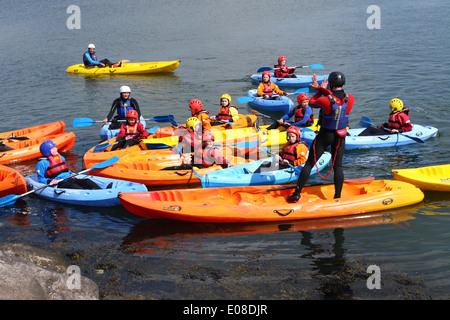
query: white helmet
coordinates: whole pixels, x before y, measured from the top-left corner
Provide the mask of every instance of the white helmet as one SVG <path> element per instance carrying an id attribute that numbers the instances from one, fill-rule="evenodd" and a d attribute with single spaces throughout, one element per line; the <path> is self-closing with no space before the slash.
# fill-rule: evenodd
<path id="1" fill-rule="evenodd" d="M 95 45 L 91 43 L 91 44 L 88 45 L 88 49 L 92 48 L 95 49 Z"/>
<path id="2" fill-rule="evenodd" d="M 128 92 L 129 93 L 131 92 L 130 88 L 127 86 L 121 86 L 120 89 L 120 93 Z"/>

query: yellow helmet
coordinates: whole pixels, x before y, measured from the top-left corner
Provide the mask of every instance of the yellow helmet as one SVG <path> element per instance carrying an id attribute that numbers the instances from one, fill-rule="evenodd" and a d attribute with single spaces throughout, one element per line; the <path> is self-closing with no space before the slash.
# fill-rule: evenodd
<path id="1" fill-rule="evenodd" d="M 228 94 L 225 93 L 223 94 L 222 95 L 219 102 L 221 103 L 222 99 L 224 98 L 228 100 L 230 105 L 231 103 L 231 96 Z"/>
<path id="2" fill-rule="evenodd" d="M 191 130 L 194 131 L 195 127 L 199 122 L 200 124 L 200 120 L 196 117 L 191 117 L 187 119 L 186 123 L 186 127 Z"/>
<path id="3" fill-rule="evenodd" d="M 392 113 L 395 113 L 403 110 L 403 104 L 402 100 L 401 100 L 397 98 L 393 98 L 390 102 L 390 106 Z"/>

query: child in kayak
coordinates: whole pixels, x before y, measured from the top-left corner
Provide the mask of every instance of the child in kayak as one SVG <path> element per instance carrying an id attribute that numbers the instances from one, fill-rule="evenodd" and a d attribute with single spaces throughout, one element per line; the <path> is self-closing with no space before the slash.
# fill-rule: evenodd
<path id="1" fill-rule="evenodd" d="M 128 110 L 136 110 L 138 115 L 138 119 L 140 119 L 141 113 L 139 105 L 137 101 L 133 98 L 131 98 L 131 89 L 127 86 L 120 86 L 120 97 L 114 100 L 111 107 L 110 111 L 107 116 L 103 121 L 106 125 L 108 122 L 112 122 L 108 128 L 112 130 L 120 128 L 121 124 L 117 120 L 125 120 Z M 116 110 L 118 115 L 115 116 Z"/>
<path id="2" fill-rule="evenodd" d="M 313 109 L 309 105 L 309 98 L 308 94 L 304 93 L 300 93 L 297 97 L 298 105 L 294 108 L 292 108 L 289 112 L 276 122 L 272 123 L 266 130 L 277 129 L 280 125 L 285 126 L 307 127 L 313 125 L 314 121 Z M 286 121 L 294 115 L 294 121 L 292 124 Z"/>
<path id="3" fill-rule="evenodd" d="M 291 67 L 287 67 L 286 62 L 287 60 L 285 56 L 280 56 L 278 59 L 278 65 L 274 65 L 274 76 L 278 78 L 292 78 L 296 77 L 294 74 L 295 70 L 298 66 Z"/>
<path id="4" fill-rule="evenodd" d="M 298 166 L 303 164 L 307 161 L 308 148 L 305 142 L 300 141 L 301 136 L 301 132 L 299 128 L 295 126 L 290 126 L 287 130 L 287 138 L 288 142 L 282 148 L 278 154 L 274 155 L 273 161 L 267 161 L 262 164 L 259 168 L 254 171 L 254 173 L 258 173 L 266 171 L 280 170 Z"/>
<path id="5" fill-rule="evenodd" d="M 412 126 L 409 115 L 409 108 L 404 108 L 403 101 L 397 98 L 395 98 L 390 101 L 390 109 L 391 111 L 389 117 L 388 122 L 385 123 L 376 127 L 370 126 L 360 133 L 359 136 L 382 135 L 394 134 L 399 133 L 407 132 L 412 130 Z"/>
<path id="6" fill-rule="evenodd" d="M 203 105 L 201 101 L 197 99 L 194 99 L 189 102 L 189 107 L 191 111 L 192 115 L 192 117 L 196 117 L 201 121 L 202 125 L 202 131 L 204 132 L 207 130 L 211 129 L 211 125 L 209 116 L 209 112 L 207 110 L 203 110 Z"/>
<path id="7" fill-rule="evenodd" d="M 63 156 L 59 154 L 56 144 L 50 140 L 45 140 L 40 146 L 40 152 L 46 158 L 42 158 L 37 164 L 35 168 L 39 182 L 43 184 L 55 184 L 55 187 L 73 189 L 102 189 L 97 184 L 88 178 L 80 179 L 76 177 L 69 178 L 73 173 L 69 169 Z M 57 181 L 67 178 L 67 179 L 59 182 Z"/>
<path id="8" fill-rule="evenodd" d="M 257 94 L 259 97 L 263 97 L 264 99 L 279 100 L 279 95 L 286 95 L 291 94 L 281 90 L 276 84 L 270 81 L 271 77 L 271 75 L 269 71 L 263 71 L 261 81 L 257 89 Z"/>
<path id="9" fill-rule="evenodd" d="M 122 125 L 119 132 L 117 136 L 115 145 L 112 147 L 110 151 L 115 150 L 119 148 L 127 148 L 131 146 L 135 145 L 139 143 L 141 139 L 145 139 L 148 137 L 148 133 L 142 124 L 138 119 L 138 114 L 136 110 L 129 110 L 127 114 L 127 123 Z"/>
<path id="10" fill-rule="evenodd" d="M 175 131 L 175 135 L 178 135 L 178 142 L 177 146 L 173 148 L 173 153 L 177 154 L 180 153 L 190 153 L 194 151 L 201 146 L 202 131 L 201 122 L 197 117 L 191 117 L 187 119 L 185 127 L 180 127 Z"/>
<path id="11" fill-rule="evenodd" d="M 209 118 L 214 121 L 215 121 L 220 120 L 230 122 L 234 122 L 238 121 L 239 117 L 238 113 L 238 109 L 236 106 L 232 106 L 231 103 L 231 96 L 225 93 L 221 96 L 220 101 L 220 107 L 218 115 L 216 115 Z M 222 124 L 222 122 L 218 121 L 217 125 L 218 124 Z M 213 125 L 215 124 L 214 122 Z"/>

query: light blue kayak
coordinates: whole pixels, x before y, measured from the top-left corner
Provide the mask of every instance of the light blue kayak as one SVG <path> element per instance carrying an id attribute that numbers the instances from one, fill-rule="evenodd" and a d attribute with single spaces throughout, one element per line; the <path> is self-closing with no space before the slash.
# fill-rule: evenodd
<path id="1" fill-rule="evenodd" d="M 395 134 L 371 136 L 357 136 L 367 128 L 361 128 L 349 129 L 345 140 L 347 150 L 362 148 L 389 147 L 405 145 L 417 143 L 422 143 L 428 139 L 436 136 L 438 132 L 437 128 L 429 126 L 423 126 L 413 123 L 411 131 L 399 134 Z"/>
<path id="2" fill-rule="evenodd" d="M 77 176 L 80 179 L 90 177 L 88 178 L 97 183 L 102 189 L 95 190 L 77 189 L 66 189 L 51 187 L 43 188 L 33 193 L 45 199 L 70 204 L 88 206 L 109 207 L 122 205 L 117 197 L 119 192 L 144 192 L 148 191 L 145 185 L 138 183 L 101 177 L 81 174 Z M 37 189 L 45 185 L 37 181 L 37 175 L 33 175 L 25 177 L 28 190 Z M 110 183 L 112 183 L 111 187 L 107 188 Z"/>
<path id="3" fill-rule="evenodd" d="M 275 112 L 279 112 L 285 114 L 287 114 L 294 104 L 292 100 L 286 96 L 281 96 L 275 95 L 280 99 L 276 100 L 265 99 L 261 97 L 258 97 L 257 93 L 257 89 L 248 90 L 247 97 L 252 98 L 256 98 L 252 101 L 247 102 L 252 106 L 258 108 L 265 111 Z"/>
<path id="4" fill-rule="evenodd" d="M 119 133 L 120 129 L 121 128 L 115 129 L 109 129 L 110 123 L 103 125 L 100 131 L 100 137 L 102 141 L 108 140 L 114 137 Z M 140 118 L 140 121 L 143 125 L 145 129 L 146 126 L 146 122 L 142 115 Z"/>
<path id="5" fill-rule="evenodd" d="M 291 87 L 295 88 L 302 87 L 308 87 L 312 82 L 312 75 L 297 75 L 293 78 L 279 78 L 275 77 L 273 73 L 271 73 L 271 82 L 272 82 L 281 87 Z M 252 83 L 258 84 L 261 82 L 262 74 L 255 74 L 250 76 Z M 324 79 L 328 79 L 328 75 L 317 75 L 317 80 L 320 85 Z"/>
<path id="6" fill-rule="evenodd" d="M 264 161 L 272 161 L 274 157 L 268 157 L 270 158 L 255 161 L 209 173 L 202 176 L 201 183 L 203 188 L 239 186 L 269 185 L 284 184 L 295 184 L 297 181 L 303 165 L 295 167 L 300 170 L 297 170 L 291 168 L 279 170 L 274 170 L 270 168 L 266 168 L 272 171 L 269 171 L 258 173 L 253 173 Z M 331 161 L 331 153 L 325 152 L 316 163 L 319 171 L 325 168 Z M 315 165 L 311 171 L 311 175 L 317 174 L 317 169 Z"/>

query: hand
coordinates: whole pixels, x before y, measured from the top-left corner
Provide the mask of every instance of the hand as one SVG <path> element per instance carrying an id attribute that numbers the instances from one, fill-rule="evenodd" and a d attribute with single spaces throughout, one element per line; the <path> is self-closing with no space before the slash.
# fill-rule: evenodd
<path id="1" fill-rule="evenodd" d="M 108 119 L 104 118 L 106 119 L 101 120 L 103 121 L 103 123 L 107 124 L 108 123 Z"/>
<path id="2" fill-rule="evenodd" d="M 324 77 L 324 79 L 320 86 L 325 89 L 327 89 L 328 84 L 328 80 L 327 82 L 326 77 Z"/>
<path id="3" fill-rule="evenodd" d="M 399 133 L 399 130 L 395 129 L 391 129 L 390 132 L 393 133 Z"/>
<path id="4" fill-rule="evenodd" d="M 210 119 L 212 120 L 216 120 L 216 116 L 214 115 L 215 116 L 211 116 Z"/>
<path id="5" fill-rule="evenodd" d="M 283 119 L 279 119 L 277 122 L 281 125 L 283 125 L 284 121 Z"/>
<path id="6" fill-rule="evenodd" d="M 312 79 L 312 83 L 309 85 L 313 88 L 316 89 L 320 86 L 319 85 L 317 81 L 317 75 L 315 74 L 313 74 Z"/>
<path id="7" fill-rule="evenodd" d="M 105 64 L 104 63 L 100 63 L 101 66 L 104 67 L 105 67 Z"/>

